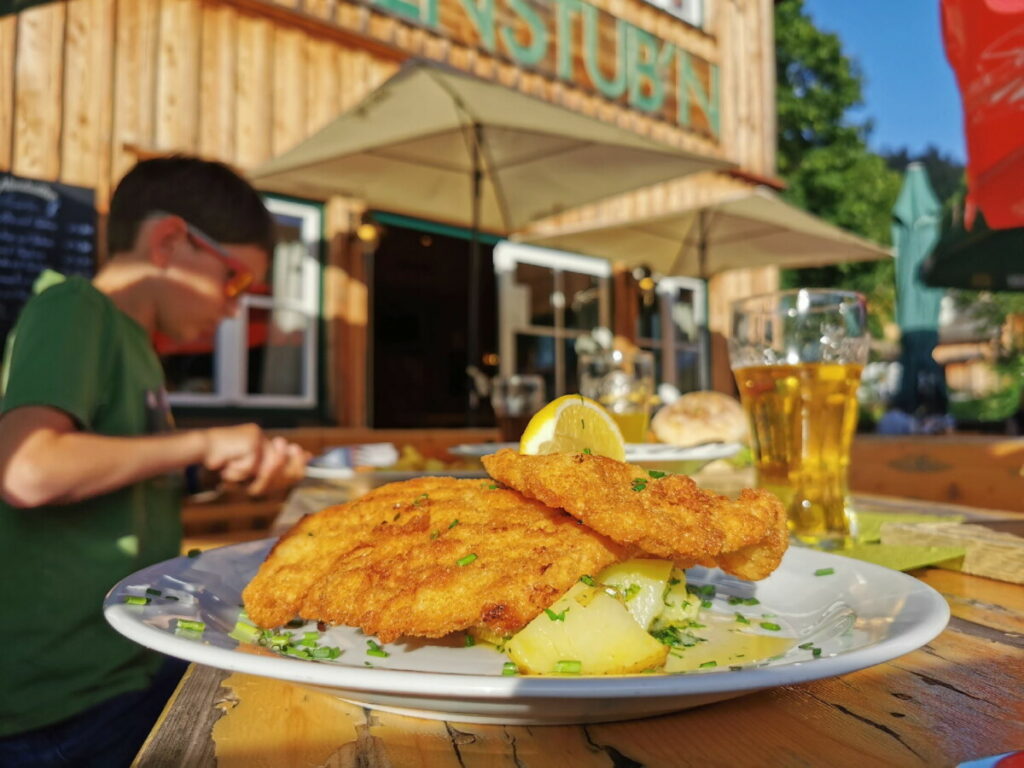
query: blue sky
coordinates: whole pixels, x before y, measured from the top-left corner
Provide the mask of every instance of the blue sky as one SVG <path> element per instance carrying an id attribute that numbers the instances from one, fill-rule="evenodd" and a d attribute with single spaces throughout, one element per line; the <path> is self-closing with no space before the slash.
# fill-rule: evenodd
<path id="1" fill-rule="evenodd" d="M 907 147 L 912 155 L 922 152 L 931 144 L 962 163 L 966 153 L 962 122 L 962 109 L 954 75 L 945 57 L 941 33 L 939 0 L 805 0 L 805 9 L 819 29 L 837 34 L 841 40 L 845 56 L 858 61 L 863 77 L 864 105 L 849 114 L 858 123 L 870 118 L 875 125 L 868 144 L 876 151 Z"/>

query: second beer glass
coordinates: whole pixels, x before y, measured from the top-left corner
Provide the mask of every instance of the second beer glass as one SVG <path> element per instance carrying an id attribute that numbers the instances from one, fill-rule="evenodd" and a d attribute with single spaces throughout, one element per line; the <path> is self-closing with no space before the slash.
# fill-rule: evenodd
<path id="1" fill-rule="evenodd" d="M 730 359 L 743 406 L 748 416 L 759 486 L 776 493 L 787 507 L 791 535 L 803 543 L 830 549 L 841 547 L 850 540 L 850 516 L 847 507 L 847 478 L 851 443 L 858 419 L 857 391 L 868 351 L 866 299 L 857 293 L 828 290 L 802 289 L 746 298 L 733 304 Z"/>

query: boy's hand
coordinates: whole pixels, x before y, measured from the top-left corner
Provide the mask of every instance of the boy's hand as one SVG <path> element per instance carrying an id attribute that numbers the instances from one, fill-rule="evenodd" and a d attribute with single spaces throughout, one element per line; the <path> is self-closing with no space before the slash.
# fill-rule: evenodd
<path id="1" fill-rule="evenodd" d="M 219 472 L 223 480 L 230 482 L 252 481 L 247 490 L 250 495 L 258 495 L 290 485 L 303 477 L 310 454 L 299 446 L 279 437 L 268 439 L 256 424 L 245 424 L 236 426 L 206 429 L 207 448 L 204 464 L 207 468 Z"/>

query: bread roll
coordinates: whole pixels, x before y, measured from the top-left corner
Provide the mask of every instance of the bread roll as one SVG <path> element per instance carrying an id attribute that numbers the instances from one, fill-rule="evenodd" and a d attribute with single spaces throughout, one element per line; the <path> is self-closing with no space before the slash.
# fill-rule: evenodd
<path id="1" fill-rule="evenodd" d="M 748 437 L 748 422 L 740 404 L 735 398 L 715 391 L 698 391 L 684 394 L 672 403 L 660 409 L 652 419 L 651 427 L 657 439 L 661 442 L 684 447 L 715 442 L 745 442 Z"/>

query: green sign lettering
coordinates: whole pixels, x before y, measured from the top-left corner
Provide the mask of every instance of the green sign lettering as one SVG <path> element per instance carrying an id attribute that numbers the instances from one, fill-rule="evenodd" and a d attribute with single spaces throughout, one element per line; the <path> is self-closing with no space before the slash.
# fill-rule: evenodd
<path id="1" fill-rule="evenodd" d="M 625 24 L 621 19 L 615 19 L 615 54 L 614 59 L 615 73 L 612 79 L 606 79 L 600 70 L 599 61 L 599 12 L 595 6 L 584 4 L 582 10 L 584 33 L 583 43 L 584 47 L 584 64 L 588 77 L 601 94 L 610 99 L 618 99 L 626 90 L 626 68 L 623 64 L 623 47 L 626 36 L 624 28 Z"/>
<path id="2" fill-rule="evenodd" d="M 519 15 L 529 28 L 530 32 L 530 44 L 525 46 L 520 45 L 515 36 L 515 29 L 505 26 L 501 31 L 502 42 L 512 57 L 525 66 L 535 66 L 543 60 L 546 54 L 548 46 L 548 31 L 543 20 L 525 0 L 509 0 L 510 8 Z"/>
<path id="3" fill-rule="evenodd" d="M 718 67 L 709 63 L 709 88 L 705 88 L 694 70 L 691 55 L 685 51 L 679 49 L 677 59 L 677 74 L 678 104 L 677 123 L 682 126 L 691 126 L 690 112 L 691 94 L 697 104 L 699 109 L 706 115 L 711 133 L 716 138 L 720 135 L 719 94 L 719 74 Z"/>
<path id="4" fill-rule="evenodd" d="M 496 46 L 496 41 L 494 19 L 494 0 L 460 0 L 479 36 L 484 49 L 490 53 L 494 53 Z"/>

